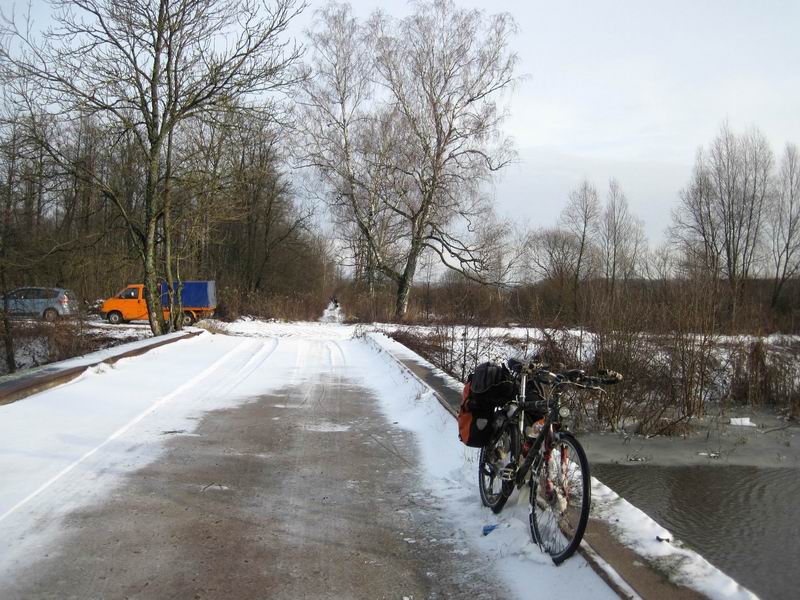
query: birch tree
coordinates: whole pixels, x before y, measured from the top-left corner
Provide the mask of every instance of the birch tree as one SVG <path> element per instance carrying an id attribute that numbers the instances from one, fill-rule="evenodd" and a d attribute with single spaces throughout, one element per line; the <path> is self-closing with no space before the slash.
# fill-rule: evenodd
<path id="1" fill-rule="evenodd" d="M 516 27 L 508 14 L 487 16 L 480 11 L 461 9 L 448 0 L 418 3 L 412 16 L 398 20 L 379 12 L 374 14 L 366 26 L 357 24 L 346 5 L 331 5 L 320 13 L 320 24 L 311 36 L 316 84 L 306 90 L 308 162 L 329 180 L 331 200 L 341 218 L 353 223 L 362 237 L 375 270 L 396 285 L 395 316 L 404 318 L 420 258 L 427 247 L 445 266 L 479 280 L 485 273 L 484 259 L 491 250 L 477 241 L 477 223 L 492 211 L 480 187 L 512 157 L 498 131 L 504 115 L 498 106 L 501 94 L 512 86 L 517 59 L 508 46 Z M 483 231 L 482 240 L 497 239 Z"/>

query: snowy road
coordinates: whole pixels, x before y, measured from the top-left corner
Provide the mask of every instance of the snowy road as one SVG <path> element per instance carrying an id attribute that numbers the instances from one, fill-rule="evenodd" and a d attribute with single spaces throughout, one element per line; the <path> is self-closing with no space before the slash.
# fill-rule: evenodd
<path id="1" fill-rule="evenodd" d="M 495 533 L 482 538 L 481 526 L 498 520 L 480 506 L 475 481 L 474 453 L 458 444 L 454 422 L 429 393 L 366 339 L 351 339 L 353 329 L 337 325 L 282 327 L 262 337 L 203 335 L 90 371 L 75 382 L 0 408 L 0 598 L 512 598 L 539 595 L 542 588 L 561 589 L 571 598 L 615 597 L 579 556 L 557 568 L 528 542 L 523 507 L 510 507 Z"/>

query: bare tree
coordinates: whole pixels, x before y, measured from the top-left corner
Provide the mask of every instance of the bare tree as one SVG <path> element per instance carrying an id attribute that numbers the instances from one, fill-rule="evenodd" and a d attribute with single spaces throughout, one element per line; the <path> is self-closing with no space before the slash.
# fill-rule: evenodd
<path id="1" fill-rule="evenodd" d="M 732 321 L 736 318 L 736 308 L 742 292 L 742 284 L 753 272 L 758 254 L 773 160 L 772 153 L 763 135 L 756 131 L 739 138 L 725 125 L 711 146 L 708 167 L 715 192 L 714 199 L 716 226 L 720 230 L 723 253 L 723 270 L 731 289 L 731 303 Z"/>
<path id="2" fill-rule="evenodd" d="M 92 183 L 121 213 L 137 246 L 144 272 L 145 293 L 151 327 L 155 335 L 164 331 L 157 285 L 157 227 L 164 214 L 164 163 L 170 137 L 178 124 L 194 119 L 206 111 L 251 104 L 255 96 L 285 89 L 299 77 L 292 67 L 300 52 L 281 39 L 293 17 L 304 7 L 293 0 L 275 0 L 269 3 L 255 0 L 144 0 L 132 3 L 127 0 L 53 0 L 55 25 L 38 39 L 31 38 L 30 29 L 6 19 L 7 30 L 20 47 L 18 51 L 0 50 L 5 76 L 14 83 L 18 100 L 32 115 L 31 135 L 61 164 L 73 168 L 77 176 Z M 66 121 L 87 114 L 118 137 L 131 134 L 145 170 L 144 202 L 140 214 L 129 213 L 118 192 L 109 182 L 66 161 L 63 150 L 43 133 L 41 115 Z"/>
<path id="3" fill-rule="evenodd" d="M 672 238 L 680 247 L 685 257 L 684 269 L 702 277 L 709 276 L 714 279 L 721 277 L 722 248 L 721 233 L 717 223 L 714 199 L 714 190 L 710 175 L 705 166 L 705 161 L 702 151 L 698 151 L 690 184 L 680 192 L 680 204 L 673 214 Z"/>
<path id="4" fill-rule="evenodd" d="M 682 202 L 676 214 L 676 226 L 682 230 L 677 235 L 694 256 L 702 257 L 704 267 L 719 272 L 729 283 L 731 321 L 735 322 L 738 303 L 742 295 L 744 282 L 755 273 L 762 242 L 765 216 L 770 193 L 773 156 L 765 137 L 756 130 L 741 136 L 736 136 L 725 123 L 711 145 L 708 153 L 698 152 L 692 183 L 681 197 Z"/>
<path id="5" fill-rule="evenodd" d="M 611 178 L 605 208 L 599 224 L 598 236 L 602 267 L 606 283 L 607 291 L 612 298 L 616 295 L 618 280 L 631 278 L 635 273 L 639 258 L 643 255 L 646 244 L 642 222 L 630 212 L 627 199 L 616 179 Z"/>
<path id="6" fill-rule="evenodd" d="M 573 284 L 573 297 L 575 316 L 578 317 L 579 305 L 579 287 L 581 277 L 587 275 L 589 271 L 589 257 L 593 234 L 597 230 L 600 210 L 597 191 L 594 185 L 586 179 L 579 186 L 570 192 L 568 203 L 562 211 L 560 220 L 563 226 L 574 235 L 578 243 L 578 247 Z"/>
<path id="7" fill-rule="evenodd" d="M 491 210 L 479 187 L 510 158 L 498 133 L 503 114 L 497 107 L 498 96 L 512 85 L 516 56 L 507 49 L 515 27 L 509 15 L 485 16 L 482 12 L 459 9 L 450 0 L 418 3 L 414 14 L 399 21 L 377 12 L 365 30 L 353 19 L 347 5 L 332 5 L 319 13 L 321 25 L 311 35 L 316 83 L 306 89 L 308 164 L 320 170 L 329 181 L 333 205 L 341 219 L 354 223 L 367 248 L 371 266 L 396 284 L 395 316 L 403 319 L 420 257 L 427 247 L 446 266 L 478 279 L 484 274 L 488 249 L 476 241 L 477 223 Z"/>
<path id="8" fill-rule="evenodd" d="M 777 188 L 773 204 L 770 208 L 768 224 L 773 270 L 773 289 L 771 303 L 773 308 L 777 305 L 782 290 L 786 282 L 800 272 L 800 159 L 797 146 L 793 144 L 787 144 L 784 151 L 777 180 Z"/>
<path id="9" fill-rule="evenodd" d="M 579 240 L 571 232 L 558 228 L 545 228 L 532 233 L 529 241 L 526 245 L 530 252 L 529 263 L 539 277 L 555 286 L 557 296 L 556 300 L 559 312 L 563 310 L 568 291 L 574 279 L 576 267 L 580 250 Z"/>

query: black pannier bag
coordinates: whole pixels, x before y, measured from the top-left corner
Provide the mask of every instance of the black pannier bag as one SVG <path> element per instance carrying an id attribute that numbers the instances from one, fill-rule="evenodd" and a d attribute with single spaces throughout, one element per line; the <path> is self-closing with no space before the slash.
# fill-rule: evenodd
<path id="1" fill-rule="evenodd" d="M 486 362 L 477 366 L 470 380 L 471 385 L 470 396 L 473 409 L 485 409 L 490 410 L 503 405 L 514 398 L 516 392 L 512 374 L 504 363 Z"/>
<path id="2" fill-rule="evenodd" d="M 505 365 L 494 363 L 483 363 L 476 368 L 474 373 L 469 375 L 463 392 L 462 401 L 458 415 L 459 439 L 466 445 L 472 447 L 482 447 L 489 443 L 493 432 L 492 421 L 494 411 L 496 407 L 501 406 L 514 397 L 515 389 L 512 375 Z"/>

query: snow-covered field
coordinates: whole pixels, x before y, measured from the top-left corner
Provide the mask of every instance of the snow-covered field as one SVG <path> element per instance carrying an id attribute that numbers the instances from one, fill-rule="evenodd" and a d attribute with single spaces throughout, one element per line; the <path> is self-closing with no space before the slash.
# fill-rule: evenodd
<path id="1" fill-rule="evenodd" d="M 12 321 L 12 329 L 14 336 L 15 359 L 18 371 L 49 364 L 54 360 L 53 356 L 65 351 L 70 352 L 65 356 L 69 356 L 73 353 L 59 347 L 59 339 L 64 344 L 63 338 L 80 338 L 83 353 L 89 349 L 111 348 L 123 343 L 151 338 L 150 326 L 145 322 L 127 323 L 123 325 L 111 325 L 98 317 L 79 321 L 61 321 L 54 323 L 47 323 L 33 319 L 16 319 Z M 6 371 L 5 357 L 2 353 L 0 360 L 0 375 L 4 375 Z"/>
<path id="2" fill-rule="evenodd" d="M 373 393 L 389 423 L 412 433 L 417 444 L 421 486 L 446 509 L 451 525 L 490 566 L 504 575 L 505 582 L 520 598 L 529 597 L 533 580 L 538 588 L 567 589 L 571 598 L 610 598 L 615 596 L 579 555 L 557 567 L 529 541 L 526 506 L 511 504 L 497 517 L 480 505 L 476 482 L 476 452 L 458 443 L 455 419 L 438 403 L 432 391 L 396 362 L 389 353 L 409 352 L 383 335 L 336 323 L 285 323 L 244 320 L 223 326 L 231 336 L 205 333 L 108 366 L 94 367 L 73 382 L 0 408 L 0 586 L 22 564 L 58 542 L 63 518 L 74 510 L 113 494 L 127 474 L 158 459 L 168 438 L 165 431 L 190 436 L 200 417 L 212 410 L 240 405 L 268 392 L 324 371 L 336 372 Z M 604 486 L 594 482 L 595 514 L 609 523 L 620 538 L 646 556 L 664 561 L 673 578 L 713 598 L 746 598 L 752 595 L 691 551 L 681 548 L 678 542 L 658 542 L 654 536 L 671 538 L 662 528 Z M 328 357 L 324 363 L 310 356 L 308 348 L 323 346 Z M 482 536 L 482 527 L 494 524 L 499 526 L 487 536 Z"/>

